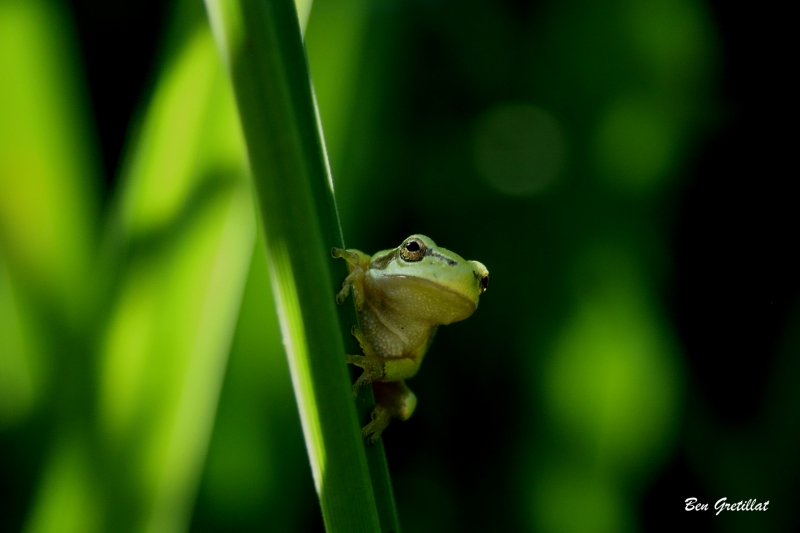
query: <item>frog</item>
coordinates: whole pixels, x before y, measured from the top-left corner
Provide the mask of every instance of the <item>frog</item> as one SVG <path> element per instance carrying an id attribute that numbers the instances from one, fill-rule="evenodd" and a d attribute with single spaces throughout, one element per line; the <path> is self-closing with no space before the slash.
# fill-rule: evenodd
<path id="1" fill-rule="evenodd" d="M 396 248 L 380 251 L 371 256 L 356 249 L 332 248 L 331 255 L 346 260 L 348 274 L 335 298 L 340 306 L 352 291 L 359 323 L 351 329 L 364 355 L 346 355 L 346 362 L 363 370 L 352 386 L 353 395 L 357 396 L 363 386 L 372 385 L 376 404 L 369 421 L 360 431 L 369 444 L 375 444 L 393 419 L 408 420 L 416 409 L 417 398 L 404 381 L 415 376 L 439 326 L 446 325 L 466 319 L 476 311 L 480 297 L 489 287 L 489 272 L 482 263 L 465 259 L 450 250 L 440 247 L 429 237 L 417 233 L 407 238 Z"/>

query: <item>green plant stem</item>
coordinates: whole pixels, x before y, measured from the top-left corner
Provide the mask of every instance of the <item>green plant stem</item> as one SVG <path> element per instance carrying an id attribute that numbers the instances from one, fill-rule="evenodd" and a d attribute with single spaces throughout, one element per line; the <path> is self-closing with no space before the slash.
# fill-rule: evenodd
<path id="1" fill-rule="evenodd" d="M 345 345 L 334 299 L 345 273 L 343 262 L 334 262 L 330 255 L 331 246 L 344 246 L 335 206 L 331 180 L 319 127 L 295 6 L 291 0 L 206 0 L 206 7 L 218 47 L 232 79 L 260 209 L 273 288 L 309 456 L 327 531 L 351 532 L 376 531 L 400 533 L 382 446 L 368 450 L 369 460 L 360 433 L 344 357 Z M 367 400 L 359 399 L 360 411 Z"/>

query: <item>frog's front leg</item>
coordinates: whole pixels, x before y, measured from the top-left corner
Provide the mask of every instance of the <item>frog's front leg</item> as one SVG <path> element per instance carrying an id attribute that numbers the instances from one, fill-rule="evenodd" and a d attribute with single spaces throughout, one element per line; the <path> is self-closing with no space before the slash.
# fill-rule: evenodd
<path id="1" fill-rule="evenodd" d="M 382 433 L 388 426 L 393 417 L 403 421 L 407 420 L 413 413 L 417 404 L 417 398 L 402 380 L 389 382 L 373 382 L 373 388 L 376 402 L 376 406 L 371 415 L 371 421 L 362 428 L 362 436 L 368 439 L 369 444 L 374 444 L 380 437 Z"/>
<path id="2" fill-rule="evenodd" d="M 352 286 L 354 290 L 356 308 L 360 310 L 365 300 L 363 282 L 364 274 L 368 268 L 371 258 L 359 250 L 351 249 L 343 249 L 334 247 L 331 251 L 332 258 L 343 258 L 347 262 L 349 274 L 342 283 L 342 288 L 336 296 L 336 302 L 341 305 L 347 297 Z"/>

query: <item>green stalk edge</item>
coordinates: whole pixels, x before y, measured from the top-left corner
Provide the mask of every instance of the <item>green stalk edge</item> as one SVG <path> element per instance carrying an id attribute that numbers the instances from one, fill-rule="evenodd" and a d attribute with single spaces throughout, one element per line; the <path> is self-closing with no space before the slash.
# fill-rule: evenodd
<path id="1" fill-rule="evenodd" d="M 344 246 L 328 165 L 295 6 L 293 0 L 206 0 L 206 6 L 215 40 L 232 81 L 260 211 L 273 289 L 306 443 L 326 531 L 400 533 L 400 529 L 382 443 L 366 448 L 359 431 L 374 403 L 369 389 L 359 396 L 357 415 L 344 356 L 346 342 L 351 354 L 355 344 L 348 331 L 356 319 L 351 305 L 336 308 L 334 297 L 346 273 L 344 262 L 331 259 L 330 248 Z"/>

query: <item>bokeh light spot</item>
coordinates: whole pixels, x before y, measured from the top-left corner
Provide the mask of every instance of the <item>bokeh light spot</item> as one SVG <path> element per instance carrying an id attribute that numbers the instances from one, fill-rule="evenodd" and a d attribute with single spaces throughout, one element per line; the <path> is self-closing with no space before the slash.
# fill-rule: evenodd
<path id="1" fill-rule="evenodd" d="M 526 104 L 503 103 L 490 109 L 477 120 L 473 133 L 473 162 L 478 173 L 488 184 L 506 194 L 517 196 L 528 196 L 543 190 L 557 177 L 563 164 L 565 144 L 561 126 L 551 114 L 540 108 Z"/>
<path id="2" fill-rule="evenodd" d="M 625 99 L 617 102 L 610 107 L 603 116 L 597 129 L 595 149 L 597 171 L 601 178 L 614 188 L 635 192 L 645 192 L 659 185 L 669 174 L 670 167 L 675 158 L 677 146 L 677 131 L 664 110 L 658 107 L 655 103 L 640 99 Z"/>
<path id="3" fill-rule="evenodd" d="M 618 468 L 638 475 L 658 462 L 673 435 L 677 410 L 679 379 L 673 342 L 656 312 L 654 303 L 649 297 L 638 266 L 622 252 L 598 249 L 581 256 L 580 262 L 588 265 L 585 276 L 593 279 L 573 317 L 569 320 L 556 343 L 545 376 L 546 404 L 554 420 L 579 447 L 590 451 L 599 466 Z"/>
<path id="4" fill-rule="evenodd" d="M 628 30 L 641 57 L 657 77 L 670 85 L 684 85 L 697 77 L 709 63 L 709 56 L 712 46 L 709 37 L 714 33 L 702 3 L 692 0 L 652 0 L 645 2 L 628 0 L 625 7 Z"/>

